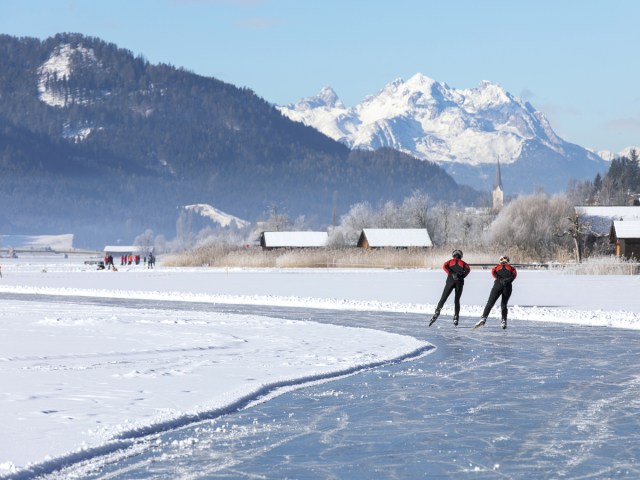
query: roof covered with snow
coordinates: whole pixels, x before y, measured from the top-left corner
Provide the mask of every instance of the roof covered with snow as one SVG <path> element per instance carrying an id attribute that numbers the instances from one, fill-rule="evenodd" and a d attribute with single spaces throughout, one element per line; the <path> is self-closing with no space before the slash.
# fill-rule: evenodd
<path id="1" fill-rule="evenodd" d="M 613 222 L 613 233 L 615 234 L 615 238 L 624 239 L 640 239 L 640 221 L 623 221 L 619 220 Z"/>
<path id="2" fill-rule="evenodd" d="M 375 229 L 367 228 L 362 231 L 358 245 L 360 247 L 365 237 L 370 247 L 432 247 L 433 245 L 427 230 L 425 229 Z"/>
<path id="3" fill-rule="evenodd" d="M 588 216 L 597 216 L 610 218 L 616 220 L 623 220 L 633 219 L 640 220 L 640 206 L 576 206 L 575 209 L 578 214 Z"/>
<path id="4" fill-rule="evenodd" d="M 261 235 L 261 246 L 268 248 L 297 247 L 299 248 L 312 247 L 323 247 L 327 246 L 328 236 L 327 232 L 301 231 L 293 232 L 263 232 Z"/>

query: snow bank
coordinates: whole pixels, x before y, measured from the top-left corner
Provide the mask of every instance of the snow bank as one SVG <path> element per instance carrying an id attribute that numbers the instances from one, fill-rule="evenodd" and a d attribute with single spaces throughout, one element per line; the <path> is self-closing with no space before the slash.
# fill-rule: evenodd
<path id="1" fill-rule="evenodd" d="M 24 466 L 30 474 L 50 471 L 70 461 L 77 461 L 124 447 L 140 437 L 196 421 L 215 418 L 277 390 L 347 374 L 378 364 L 424 353 L 431 345 L 409 337 L 371 330 L 340 327 L 309 322 L 297 322 L 265 317 L 199 312 L 115 308 L 44 301 L 28 302 L 4 300 L 0 314 L 0 380 L 3 390 L 0 400 L 0 418 L 3 434 L 0 438 L 0 474 L 18 474 Z"/>
<path id="2" fill-rule="evenodd" d="M 227 295 L 166 291 L 141 291 L 38 287 L 20 286 L 12 287 L 0 286 L 0 292 L 59 296 L 131 299 L 165 301 L 253 305 L 361 311 L 400 312 L 404 313 L 431 314 L 435 309 L 436 303 L 419 304 L 347 299 L 259 295 Z M 583 310 L 575 308 L 509 305 L 509 320 L 523 320 L 577 324 L 591 326 L 602 326 L 632 329 L 640 329 L 640 313 L 622 310 Z M 465 305 L 461 310 L 461 316 L 480 317 L 484 306 L 480 305 Z M 441 314 L 453 315 L 453 305 L 445 305 Z M 500 315 L 499 304 L 493 310 L 493 318 Z"/>

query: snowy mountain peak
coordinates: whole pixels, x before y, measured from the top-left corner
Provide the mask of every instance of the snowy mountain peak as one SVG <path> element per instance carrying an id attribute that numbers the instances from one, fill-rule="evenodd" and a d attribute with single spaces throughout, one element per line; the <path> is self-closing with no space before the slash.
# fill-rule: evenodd
<path id="1" fill-rule="evenodd" d="M 304 98 L 294 105 L 289 107 L 298 110 L 306 110 L 316 108 L 325 108 L 332 109 L 334 108 L 343 109 L 344 105 L 339 98 L 334 90 L 328 86 L 324 86 L 317 95 Z"/>
<path id="2" fill-rule="evenodd" d="M 406 83 L 409 85 L 426 85 L 429 89 L 431 85 L 437 83 L 435 80 L 421 73 L 417 73 L 409 79 Z"/>
<path id="3" fill-rule="evenodd" d="M 377 94 L 368 96 L 360 103 L 352 107 L 329 108 L 326 101 L 321 104 L 308 101 L 299 102 L 295 107 L 278 107 L 283 115 L 317 129 L 326 135 L 355 149 L 373 149 L 388 147 L 404 152 L 417 158 L 439 163 L 458 180 L 466 181 L 475 186 L 482 182 L 490 188 L 492 174 L 485 173 L 494 168 L 498 158 L 507 178 L 511 165 L 518 163 L 518 179 L 523 189 L 531 188 L 534 170 L 538 169 L 536 182 L 540 185 L 550 184 L 548 170 L 552 168 L 563 174 L 555 176 L 553 189 L 565 188 L 569 178 L 582 178 L 592 176 L 604 164 L 597 155 L 577 145 L 571 144 L 558 137 L 543 114 L 496 83 L 484 80 L 475 88 L 463 89 L 452 88 L 418 72 L 407 81 L 397 78 L 383 87 Z"/>
<path id="4" fill-rule="evenodd" d="M 418 97 L 432 98 L 432 91 L 440 92 L 447 87 L 426 76 L 421 74 L 416 74 L 406 81 L 399 78 L 388 84 L 376 95 L 370 96 L 362 103 L 365 103 L 393 98 L 395 101 L 414 100 Z"/>
<path id="5" fill-rule="evenodd" d="M 470 89 L 453 89 L 418 72 L 407 81 L 396 79 L 354 107 L 328 111 L 309 101 L 299 102 L 294 110 L 290 107 L 279 107 L 280 111 L 291 119 L 302 122 L 353 148 L 374 149 L 382 147 L 391 147 L 422 159 L 447 163 L 461 163 L 469 165 L 492 164 L 499 158 L 503 164 L 513 163 L 519 158 L 525 143 L 535 141 L 558 153 L 563 153 L 564 142 L 553 132 L 544 115 L 510 94 L 497 84 L 484 80 L 478 87 Z"/>
<path id="6" fill-rule="evenodd" d="M 344 106 L 338 97 L 335 91 L 329 86 L 324 86 L 321 90 L 318 96 L 318 98 L 322 99 L 328 107 L 336 107 L 343 108 Z"/>
<path id="7" fill-rule="evenodd" d="M 466 99 L 465 104 L 468 106 L 472 105 L 477 110 L 489 108 L 514 103 L 521 105 L 521 101 L 515 99 L 505 91 L 502 87 L 484 79 L 477 88 L 463 91 Z"/>
<path id="8" fill-rule="evenodd" d="M 637 153 L 635 154 L 640 154 L 640 147 L 636 146 L 629 146 L 617 153 L 612 152 L 604 150 L 598 151 L 590 150 L 604 160 L 609 162 L 617 158 L 624 157 L 631 158 L 633 149 Z"/>

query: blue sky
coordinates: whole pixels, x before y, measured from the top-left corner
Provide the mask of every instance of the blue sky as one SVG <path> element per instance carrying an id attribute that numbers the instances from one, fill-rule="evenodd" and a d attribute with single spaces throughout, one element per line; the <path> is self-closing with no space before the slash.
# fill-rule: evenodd
<path id="1" fill-rule="evenodd" d="M 104 39 L 156 63 L 163 62 L 250 89 L 271 103 L 286 104 L 314 94 L 329 84 L 348 107 L 354 105 L 398 77 L 406 79 L 419 72 L 455 88 L 475 88 L 483 79 L 499 84 L 513 94 L 528 100 L 548 117 L 554 130 L 564 139 L 586 147 L 617 152 L 628 146 L 640 144 L 640 1 L 630 0 L 483 0 L 390 0 L 0 0 L 0 33 L 43 38 L 62 32 L 77 32 Z"/>

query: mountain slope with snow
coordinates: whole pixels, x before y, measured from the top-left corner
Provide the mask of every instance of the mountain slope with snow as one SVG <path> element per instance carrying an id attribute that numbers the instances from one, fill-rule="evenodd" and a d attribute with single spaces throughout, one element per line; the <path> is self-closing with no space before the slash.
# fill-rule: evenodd
<path id="1" fill-rule="evenodd" d="M 376 149 L 382 147 L 391 147 L 420 159 L 434 161 L 452 173 L 459 174 L 455 178 L 476 187 L 489 187 L 498 159 L 504 168 L 508 179 L 511 170 L 519 175 L 533 175 L 534 182 L 527 181 L 528 187 L 537 186 L 538 179 L 551 190 L 563 189 L 570 178 L 589 178 L 605 168 L 605 163 L 597 154 L 563 140 L 554 132 L 545 116 L 531 105 L 505 91 L 502 87 L 486 81 L 472 89 L 455 89 L 419 73 L 407 80 L 398 79 L 388 84 L 375 95 L 370 96 L 354 107 L 346 107 L 330 87 L 326 87 L 316 96 L 303 99 L 294 105 L 280 106 L 278 110 L 291 119 L 312 127 L 354 149 Z M 549 169 L 554 173 L 555 181 L 549 181 Z"/>
<path id="2" fill-rule="evenodd" d="M 209 204 L 204 204 L 185 205 L 185 210 L 196 213 L 203 217 L 207 218 L 222 227 L 228 227 L 233 223 L 235 223 L 236 227 L 241 228 L 249 226 L 250 222 L 241 219 L 217 209 Z"/>
<path id="3" fill-rule="evenodd" d="M 32 233 L 73 232 L 76 247 L 96 248 L 134 238 L 147 230 L 173 239 L 183 227 L 223 228 L 228 219 L 206 208 L 186 212 L 182 206 L 210 204 L 251 223 L 262 217 L 269 205 L 276 205 L 291 218 L 304 217 L 318 228 L 330 223 L 335 215 L 345 214 L 354 203 L 366 202 L 375 205 L 390 201 L 401 202 L 416 189 L 441 200 L 474 204 L 482 201 L 483 193 L 457 184 L 441 167 L 390 149 L 379 151 L 353 151 L 312 128 L 286 118 L 271 104 L 249 90 L 165 64 L 153 64 L 131 52 L 97 38 L 63 33 L 44 40 L 0 35 L 0 177 L 12 180 L 0 183 L 3 212 L 0 216 L 0 233 Z M 341 103 L 328 93 L 321 101 L 339 108 Z M 233 221 L 240 229 L 243 222 Z"/>
<path id="4" fill-rule="evenodd" d="M 617 153 L 612 152 L 604 150 L 602 150 L 595 152 L 598 156 L 607 161 L 611 161 L 616 158 L 623 157 L 631 158 L 633 152 L 635 149 L 636 154 L 640 154 L 640 147 L 636 146 L 629 146 Z"/>

